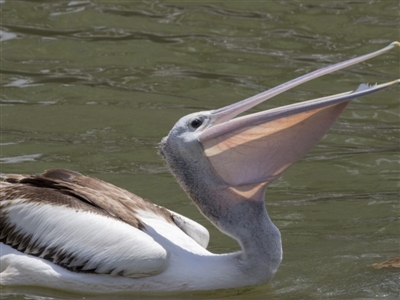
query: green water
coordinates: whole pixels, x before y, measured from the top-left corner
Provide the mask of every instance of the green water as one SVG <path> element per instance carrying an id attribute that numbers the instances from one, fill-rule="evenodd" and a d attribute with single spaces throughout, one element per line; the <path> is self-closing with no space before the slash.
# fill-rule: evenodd
<path id="1" fill-rule="evenodd" d="M 106 180 L 187 216 L 205 225 L 211 233 L 210 251 L 221 253 L 238 250 L 236 242 L 223 235 L 203 218 L 168 172 L 157 152 L 157 144 L 181 116 L 192 112 L 217 108 L 250 96 L 320 67 L 379 49 L 399 38 L 400 21 L 398 1 L 175 1 L 4 1 L 0 2 L 1 16 L 1 173 L 37 173 L 52 167 L 68 168 Z M 123 298 L 164 298 L 300 299 L 398 299 L 400 295 L 400 271 L 391 269 L 374 270 L 370 265 L 400 255 L 400 158 L 400 88 L 396 86 L 378 94 L 354 100 L 325 138 L 303 159 L 292 167 L 267 190 L 266 199 L 269 214 L 282 233 L 284 258 L 281 266 L 271 283 L 252 290 L 180 294 L 120 296 Z M 400 53 L 397 49 L 372 60 L 303 85 L 253 109 L 255 111 L 350 90 L 365 82 L 386 82 L 400 77 Z M 43 289 L 2 287 L 0 299 L 115 299 L 117 295 L 94 297 Z"/>

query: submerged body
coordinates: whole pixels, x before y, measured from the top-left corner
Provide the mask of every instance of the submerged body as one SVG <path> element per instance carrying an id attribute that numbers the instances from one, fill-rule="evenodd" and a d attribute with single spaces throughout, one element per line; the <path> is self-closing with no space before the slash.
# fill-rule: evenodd
<path id="1" fill-rule="evenodd" d="M 195 222 L 108 183 L 69 170 L 53 169 L 39 175 L 4 175 L 5 181 L 0 186 L 0 284 L 38 286 L 90 293 L 108 292 L 209 290 L 252 286 L 267 282 L 274 276 L 282 259 L 281 235 L 269 217 L 265 207 L 264 194 L 269 183 L 280 176 L 285 169 L 298 160 L 320 140 L 352 99 L 384 89 L 399 81 L 373 86 L 361 85 L 357 90 L 235 118 L 236 116 L 259 103 L 302 83 L 384 53 L 399 43 L 393 43 L 384 49 L 310 73 L 255 96 L 220 109 L 191 114 L 180 119 L 160 145 L 160 154 L 179 183 L 206 218 L 220 230 L 236 240 L 242 249 L 238 253 L 214 254 L 207 250 L 209 235 L 206 229 Z"/>

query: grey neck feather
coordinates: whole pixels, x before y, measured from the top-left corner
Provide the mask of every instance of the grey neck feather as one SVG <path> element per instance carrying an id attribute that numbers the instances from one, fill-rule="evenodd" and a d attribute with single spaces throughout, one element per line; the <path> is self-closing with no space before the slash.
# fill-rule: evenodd
<path id="1" fill-rule="evenodd" d="M 227 185 L 215 172 L 204 155 L 200 145 L 183 148 L 172 142 L 167 138 L 163 139 L 160 145 L 160 153 L 181 186 L 198 207 L 205 217 L 224 233 L 237 240 L 243 250 L 237 253 L 237 262 L 243 272 L 260 279 L 257 283 L 269 280 L 273 276 L 280 264 L 282 257 L 281 241 L 280 232 L 270 219 L 267 213 L 264 202 L 251 199 L 246 199 L 234 193 Z"/>

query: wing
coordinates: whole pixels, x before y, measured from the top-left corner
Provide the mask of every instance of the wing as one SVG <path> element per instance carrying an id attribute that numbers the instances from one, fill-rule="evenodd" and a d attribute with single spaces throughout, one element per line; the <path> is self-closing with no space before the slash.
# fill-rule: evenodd
<path id="1" fill-rule="evenodd" d="M 179 214 L 145 200 L 140 197 L 125 190 L 103 181 L 85 176 L 77 172 L 61 169 L 54 169 L 45 172 L 42 176 L 37 176 L 33 178 L 35 182 L 41 181 L 45 184 L 51 185 L 55 185 L 59 188 L 68 189 L 63 192 L 69 192 L 79 197 L 114 216 L 117 216 L 124 221 L 133 226 L 140 228 L 144 226 L 137 216 L 138 211 L 145 211 L 174 224 L 180 229 L 205 249 L 209 241 L 209 233 L 206 228 L 194 221 Z M 29 182 L 31 179 L 26 178 L 24 182 Z"/>
<path id="2" fill-rule="evenodd" d="M 208 231 L 205 227 L 194 221 L 173 211 L 169 211 L 172 215 L 172 217 L 176 225 L 184 232 L 194 240 L 201 246 L 204 248 L 207 248 L 209 241 L 210 236 Z"/>
<path id="3" fill-rule="evenodd" d="M 146 224 L 142 223 L 135 215 L 136 210 L 148 210 L 156 217 L 174 224 L 171 214 L 165 209 L 154 205 L 136 196 L 105 182 L 84 176 L 75 172 L 64 170 L 50 170 L 42 175 L 34 176 L 9 175 L 1 186 L 0 209 L 0 241 L 24 253 L 37 256 L 45 259 L 72 271 L 138 277 L 153 275 L 161 272 L 165 269 L 168 262 L 167 251 L 145 232 Z"/>

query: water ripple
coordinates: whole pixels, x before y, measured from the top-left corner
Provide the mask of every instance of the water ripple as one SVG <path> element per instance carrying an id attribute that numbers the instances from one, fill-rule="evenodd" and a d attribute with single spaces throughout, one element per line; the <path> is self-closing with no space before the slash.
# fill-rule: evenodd
<path id="1" fill-rule="evenodd" d="M 35 26 L 25 26 L 19 25 L 3 24 L 2 26 L 10 30 L 18 33 L 22 35 L 29 35 L 43 37 L 49 37 L 61 39 L 63 38 L 76 40 L 101 41 L 111 41 L 134 40 L 144 40 L 156 43 L 182 43 L 183 40 L 197 38 L 210 38 L 213 36 L 197 34 L 162 34 L 150 32 L 108 27 L 101 26 L 93 27 L 89 29 L 77 29 L 73 30 L 57 29 Z"/>
<path id="2" fill-rule="evenodd" d="M 41 154 L 30 154 L 28 155 L 23 155 L 19 156 L 9 157 L 0 158 L 0 162 L 3 164 L 21 163 L 23 162 L 34 161 L 41 156 L 43 155 Z"/>
<path id="3" fill-rule="evenodd" d="M 0 31 L 0 42 L 3 42 L 8 40 L 15 39 L 17 38 L 17 34 L 14 33 L 1 30 Z"/>

